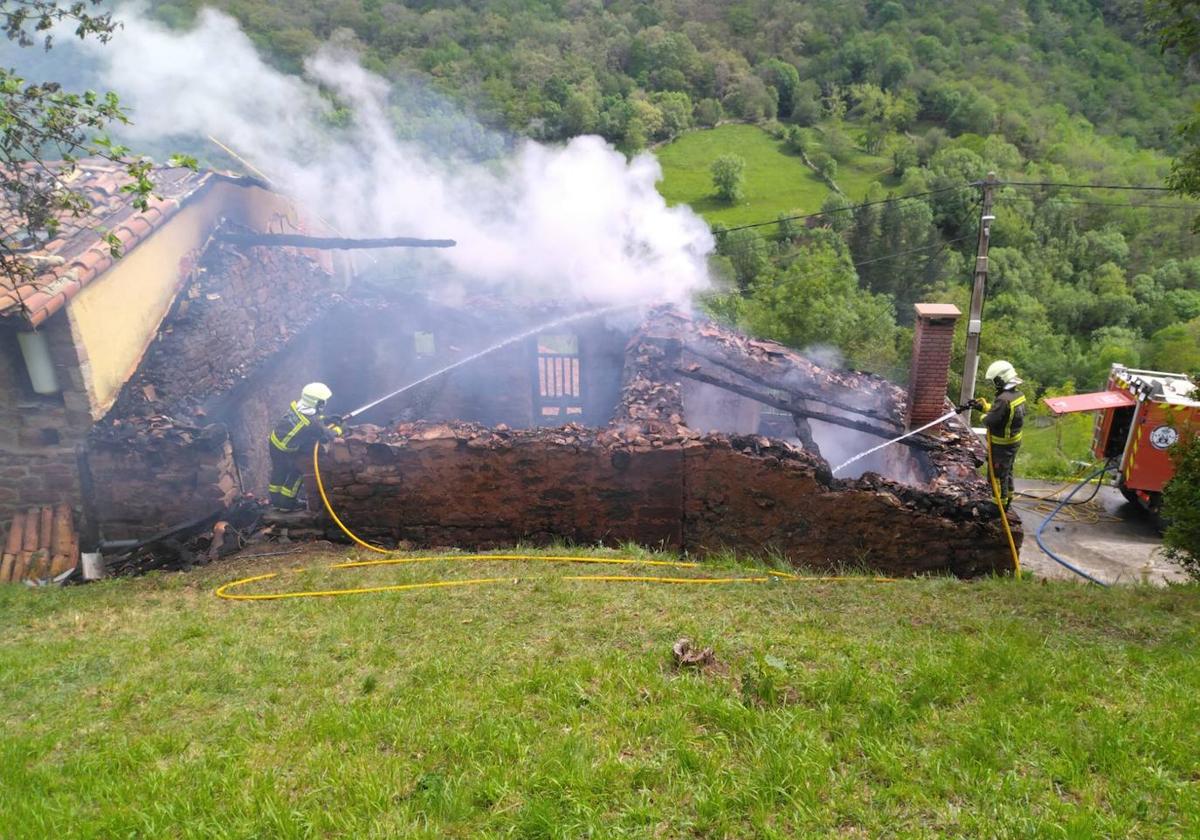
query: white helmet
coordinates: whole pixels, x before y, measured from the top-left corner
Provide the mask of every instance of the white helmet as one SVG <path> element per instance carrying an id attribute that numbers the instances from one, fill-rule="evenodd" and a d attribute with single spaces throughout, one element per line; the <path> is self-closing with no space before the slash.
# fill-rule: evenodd
<path id="1" fill-rule="evenodd" d="M 314 382 L 307 385 L 302 389 L 300 401 L 301 407 L 311 409 L 318 409 L 332 397 L 332 391 L 324 383 Z"/>
<path id="2" fill-rule="evenodd" d="M 996 385 L 996 387 L 1001 389 L 1013 386 L 1021 382 L 1014 367 L 1010 362 L 1003 360 L 996 360 L 986 370 L 985 377 Z"/>

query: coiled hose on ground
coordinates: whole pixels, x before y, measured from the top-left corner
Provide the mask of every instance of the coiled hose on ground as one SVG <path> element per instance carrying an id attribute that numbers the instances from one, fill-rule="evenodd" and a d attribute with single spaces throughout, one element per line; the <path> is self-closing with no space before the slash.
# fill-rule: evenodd
<path id="1" fill-rule="evenodd" d="M 1105 463 L 1071 490 L 1041 522 L 1035 534 L 1036 541 L 1040 549 L 1053 560 L 1074 573 L 1095 584 L 1106 587 L 1110 585 L 1091 575 L 1074 565 L 1064 560 L 1046 546 L 1042 538 L 1044 529 L 1065 506 L 1070 503 L 1073 496 L 1081 489 L 1093 480 L 1099 477 L 1108 469 L 1109 465 Z"/>

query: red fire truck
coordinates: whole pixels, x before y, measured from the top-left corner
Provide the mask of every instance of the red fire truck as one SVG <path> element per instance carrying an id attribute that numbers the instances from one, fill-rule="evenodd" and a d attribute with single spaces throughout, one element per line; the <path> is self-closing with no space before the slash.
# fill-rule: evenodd
<path id="1" fill-rule="evenodd" d="M 1098 412 L 1094 426 L 1092 450 L 1096 459 L 1111 460 L 1118 476 L 1117 486 L 1128 500 L 1156 514 L 1160 505 L 1162 489 L 1173 475 L 1173 466 L 1168 449 L 1182 437 L 1200 434 L 1200 391 L 1187 375 L 1132 369 L 1114 363 L 1104 391 L 1061 397 L 1044 398 L 1044 402 L 1056 415 L 1090 410 Z"/>

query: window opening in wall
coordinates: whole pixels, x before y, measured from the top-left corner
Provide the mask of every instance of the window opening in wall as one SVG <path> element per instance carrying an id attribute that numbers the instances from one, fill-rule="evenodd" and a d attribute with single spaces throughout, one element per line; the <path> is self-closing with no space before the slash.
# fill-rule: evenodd
<path id="1" fill-rule="evenodd" d="M 421 332 L 419 331 L 414 333 L 414 353 L 419 358 L 431 357 L 435 355 L 436 349 L 434 334 L 430 332 Z"/>
<path id="2" fill-rule="evenodd" d="M 544 334 L 537 337 L 537 391 L 535 407 L 535 418 L 543 419 L 579 415 L 583 415 L 581 364 L 579 354 L 578 336 L 571 334 Z"/>
<path id="3" fill-rule="evenodd" d="M 51 405 L 60 406 L 64 403 L 61 388 L 52 393 L 37 393 L 18 335 L 15 331 L 0 330 L 0 364 L 7 370 L 0 373 L 0 381 L 8 380 L 13 391 L 5 397 L 10 399 L 20 408 L 39 408 Z"/>
<path id="4" fill-rule="evenodd" d="M 763 403 L 760 410 L 758 434 L 784 439 L 795 437 L 795 419 L 792 414 L 773 405 Z M 784 391 L 777 389 L 768 389 L 768 394 L 773 398 L 783 401 L 787 400 L 788 396 Z"/>

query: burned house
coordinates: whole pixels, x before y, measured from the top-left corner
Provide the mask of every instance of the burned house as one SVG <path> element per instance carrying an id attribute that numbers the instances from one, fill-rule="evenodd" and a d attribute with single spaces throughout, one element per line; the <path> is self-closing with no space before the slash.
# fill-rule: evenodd
<path id="1" fill-rule="evenodd" d="M 337 513 L 365 538 L 423 546 L 489 547 L 556 540 L 613 544 L 629 541 L 703 554 L 724 550 L 770 554 L 814 568 L 866 567 L 904 574 L 943 570 L 966 576 L 1005 570 L 1011 564 L 995 506 L 977 469 L 983 456 L 976 438 L 955 419 L 864 459 L 834 477 L 830 465 L 942 414 L 954 313 L 936 306 L 919 311 L 912 395 L 876 376 L 825 368 L 778 344 L 752 339 L 674 310 L 610 312 L 564 322 L 575 307 L 546 303 L 523 306 L 480 297 L 450 304 L 385 286 L 351 283 L 326 251 L 257 245 L 253 237 L 222 235 L 222 231 L 276 231 L 306 227 L 293 206 L 257 184 L 205 173 L 184 173 L 163 193 L 170 210 L 145 222 L 133 211 L 115 229 L 127 228 L 126 257 L 114 263 L 60 243 L 47 251 L 45 281 L 8 303 L 4 382 L 18 397 L 15 438 L 4 443 L 0 511 L 69 503 L 106 538 L 140 537 L 220 509 L 246 493 L 265 497 L 268 467 L 265 439 L 277 415 L 309 380 L 332 385 L 335 412 L 346 412 L 412 381 L 429 380 L 370 409 L 321 458 L 322 477 Z M 316 527 L 336 536 L 308 475 L 308 496 Z M 48 384 L 26 345 L 44 341 Z M 499 343 L 502 347 L 452 371 L 428 376 Z"/>
<path id="2" fill-rule="evenodd" d="M 170 334 L 172 322 L 187 320 L 189 307 L 222 306 L 214 292 L 200 298 L 196 283 L 205 273 L 214 235 L 224 227 L 267 232 L 305 231 L 309 223 L 292 202 L 256 181 L 182 169 L 157 169 L 155 194 L 143 212 L 121 188 L 127 179 L 120 166 L 88 159 L 63 179 L 91 203 L 89 214 L 64 218 L 54 240 L 24 243 L 34 278 L 28 283 L 6 278 L 0 285 L 0 520 L 28 507 L 66 502 L 82 510 L 88 458 L 99 453 L 88 441 L 99 422 L 122 413 L 118 403 L 134 374 L 142 375 L 152 363 L 154 347 Z M 300 266 L 296 276 L 287 271 L 284 285 L 268 288 L 259 270 L 232 274 L 221 281 L 228 296 L 221 328 L 207 342 L 184 349 L 187 359 L 179 372 L 200 389 L 215 389 L 239 376 L 238 348 L 248 342 L 270 348 L 290 337 L 294 318 L 287 312 L 273 320 L 274 336 L 242 331 L 269 319 L 243 313 L 274 310 L 293 284 L 303 288 L 306 301 L 313 281 L 326 289 L 343 282 L 328 251 L 286 255 L 261 254 L 266 266 L 280 260 Z M 211 501 L 232 498 L 238 489 L 215 484 L 222 490 L 197 485 L 193 494 Z M 117 257 L 102 235 L 111 232 L 122 243 Z M 108 477 L 105 463 L 92 464 L 102 487 Z M 3 207 L 5 230 L 18 229 Z"/>

